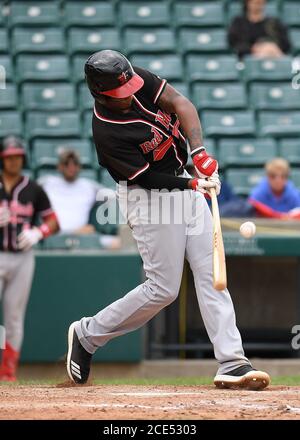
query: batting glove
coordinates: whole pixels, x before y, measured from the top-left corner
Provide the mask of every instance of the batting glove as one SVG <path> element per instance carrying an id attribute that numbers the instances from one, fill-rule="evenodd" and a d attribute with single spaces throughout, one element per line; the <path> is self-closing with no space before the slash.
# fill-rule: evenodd
<path id="1" fill-rule="evenodd" d="M 7 226 L 10 221 L 10 210 L 6 207 L 0 207 L 0 227 L 4 227 Z"/>
<path id="2" fill-rule="evenodd" d="M 205 179 L 201 179 L 195 178 L 194 180 L 193 178 L 191 185 L 193 190 L 200 192 L 203 194 L 209 194 L 209 189 L 212 188 L 216 188 L 216 184 L 214 181 L 210 181 Z"/>
<path id="3" fill-rule="evenodd" d="M 30 249 L 36 244 L 43 238 L 43 234 L 41 230 L 36 227 L 31 228 L 33 229 L 28 229 L 21 232 L 18 236 L 18 248 L 21 250 L 26 251 Z"/>
<path id="4" fill-rule="evenodd" d="M 221 184 L 219 176 L 218 171 L 215 171 L 208 179 L 209 182 L 211 182 L 215 183 L 216 186 L 215 187 L 217 197 L 220 193 L 221 189 Z"/>
<path id="5" fill-rule="evenodd" d="M 204 147 L 200 151 L 200 152 L 195 151 L 197 152 L 192 153 L 192 157 L 193 161 L 196 171 L 200 178 L 206 178 L 212 176 L 213 173 L 218 170 L 218 162 L 212 157 L 208 155 L 204 148 Z"/>

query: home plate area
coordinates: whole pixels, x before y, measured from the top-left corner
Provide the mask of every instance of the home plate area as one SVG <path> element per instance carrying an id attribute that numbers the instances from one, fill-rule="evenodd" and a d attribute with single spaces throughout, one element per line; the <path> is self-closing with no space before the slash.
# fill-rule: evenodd
<path id="1" fill-rule="evenodd" d="M 300 387 L 274 386 L 260 392 L 248 391 L 220 390 L 212 386 L 148 386 L 114 385 L 78 386 L 35 386 L 0 386 L 0 419 L 53 419 L 93 419 L 97 420 L 138 419 L 146 420 L 155 419 L 171 420 L 188 419 L 300 419 Z"/>

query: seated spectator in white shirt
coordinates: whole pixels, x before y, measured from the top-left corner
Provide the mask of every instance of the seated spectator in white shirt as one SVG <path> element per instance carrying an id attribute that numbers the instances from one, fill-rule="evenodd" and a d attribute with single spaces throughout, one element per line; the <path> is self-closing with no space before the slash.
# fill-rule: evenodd
<path id="1" fill-rule="evenodd" d="M 104 189 L 111 194 L 113 191 L 104 187 L 97 182 L 86 178 L 80 177 L 79 174 L 81 169 L 80 158 L 77 152 L 71 149 L 65 149 L 59 154 L 58 169 L 61 175 L 46 175 L 40 178 L 39 182 L 46 192 L 57 215 L 60 226 L 61 233 L 66 234 L 90 234 L 96 232 L 95 227 L 89 223 L 90 213 L 96 202 L 96 197 L 99 190 Z M 102 246 L 110 248 L 115 248 L 119 247 L 119 237 L 102 235 Z"/>

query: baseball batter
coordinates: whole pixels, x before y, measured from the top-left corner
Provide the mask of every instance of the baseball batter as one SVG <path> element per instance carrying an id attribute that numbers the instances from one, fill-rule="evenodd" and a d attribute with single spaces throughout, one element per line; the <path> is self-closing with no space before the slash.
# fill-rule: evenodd
<path id="1" fill-rule="evenodd" d="M 17 138 L 11 136 L 4 139 L 0 156 L 3 171 L 0 175 L 0 300 L 2 304 L 4 324 L 6 331 L 6 342 L 0 367 L 0 381 L 15 381 L 18 362 L 23 336 L 24 317 L 31 287 L 34 270 L 34 256 L 31 248 L 43 238 L 45 238 L 59 229 L 56 217 L 50 205 L 47 195 L 41 187 L 27 177 L 22 175 L 22 169 L 25 158 L 25 151 L 21 141 Z M 39 215 L 43 223 L 39 226 L 34 226 Z"/>
<path id="2" fill-rule="evenodd" d="M 147 280 L 143 283 L 92 317 L 85 317 L 69 326 L 68 339 L 67 372 L 72 381 L 80 384 L 87 382 L 93 353 L 112 339 L 143 326 L 163 308 L 175 300 L 179 291 L 185 257 L 189 263 L 193 273 L 199 306 L 219 367 L 213 383 L 219 387 L 261 389 L 267 386 L 270 380 L 268 374 L 254 369 L 244 354 L 240 333 L 236 326 L 235 315 L 230 295 L 227 289 L 220 293 L 213 288 L 212 275 L 212 218 L 204 196 L 213 187 L 219 194 L 220 186 L 217 161 L 210 157 L 203 146 L 201 126 L 197 112 L 193 104 L 179 93 L 164 80 L 144 69 L 132 66 L 125 56 L 116 51 L 104 50 L 90 56 L 85 65 L 86 80 L 91 93 L 95 100 L 93 120 L 93 135 L 100 165 L 106 168 L 117 183 L 117 192 L 121 211 L 125 213 L 142 258 Z M 200 178 L 191 178 L 184 168 L 187 161 L 187 140 L 190 146 L 193 163 Z M 178 214 L 182 214 L 178 222 Z"/>

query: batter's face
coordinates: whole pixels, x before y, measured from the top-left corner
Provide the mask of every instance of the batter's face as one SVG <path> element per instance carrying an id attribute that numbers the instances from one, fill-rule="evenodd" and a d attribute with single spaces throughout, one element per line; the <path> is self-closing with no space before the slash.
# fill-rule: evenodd
<path id="1" fill-rule="evenodd" d="M 16 176 L 21 175 L 23 164 L 24 159 L 22 155 L 14 155 L 3 158 L 3 169 L 4 173 L 5 173 L 12 176 Z"/>
<path id="2" fill-rule="evenodd" d="M 59 164 L 58 168 L 59 170 L 62 174 L 65 180 L 69 182 L 72 182 L 76 180 L 79 174 L 81 168 L 80 164 L 72 159 L 70 159 L 65 162 Z"/>
<path id="3" fill-rule="evenodd" d="M 129 111 L 131 107 L 132 103 L 133 97 L 132 95 L 128 97 L 124 98 L 115 98 L 104 95 L 102 95 L 100 99 L 99 97 L 99 102 L 110 110 L 115 111 L 113 112 L 125 113 Z"/>

